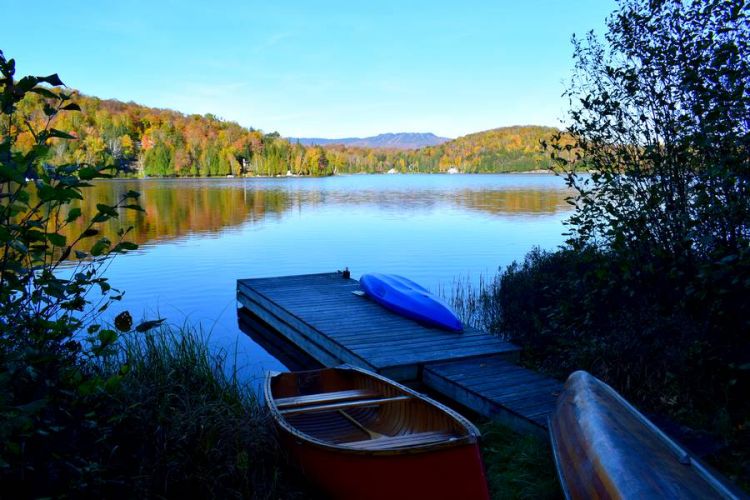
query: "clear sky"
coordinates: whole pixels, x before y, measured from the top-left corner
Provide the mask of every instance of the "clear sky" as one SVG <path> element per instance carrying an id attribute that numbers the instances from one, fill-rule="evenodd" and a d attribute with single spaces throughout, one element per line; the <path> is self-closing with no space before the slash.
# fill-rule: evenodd
<path id="1" fill-rule="evenodd" d="M 3 21 L 0 33 L 0 50 L 17 61 L 17 75 L 58 73 L 66 84 L 90 95 L 179 110 L 186 113 L 210 113 L 241 124 L 296 137 L 340 137 L 373 135 L 384 132 L 430 132 L 451 137 L 501 126 L 531 124 L 559 126 L 566 106 L 561 94 L 572 69 L 571 35 L 592 29 L 603 34 L 605 17 L 615 8 L 615 0 L 479 0 L 257 1 L 184 0 L 180 1 L 57 1 L 1 0 Z"/>

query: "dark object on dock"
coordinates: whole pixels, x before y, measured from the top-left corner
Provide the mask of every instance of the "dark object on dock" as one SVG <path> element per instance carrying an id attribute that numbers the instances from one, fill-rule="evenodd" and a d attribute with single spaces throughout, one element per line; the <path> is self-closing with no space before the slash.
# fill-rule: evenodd
<path id="1" fill-rule="evenodd" d="M 550 421 L 550 433 L 555 460 L 563 490 L 568 499 L 606 498 L 744 498 L 667 436 L 610 387 L 586 372 L 579 371 L 572 374 L 566 383 Z"/>
<path id="2" fill-rule="evenodd" d="M 444 301 L 416 283 L 404 277 L 392 274 L 371 273 L 360 276 L 360 284 L 366 295 L 384 307 L 402 316 L 419 322 L 429 326 L 433 326 L 450 331 L 460 332 L 464 329 L 461 320 Z"/>
<path id="3" fill-rule="evenodd" d="M 378 375 L 353 367 L 340 367 L 303 372 L 271 374 L 267 377 L 265 391 L 266 401 L 287 448 L 301 466 L 305 474 L 334 498 L 381 499 L 391 498 L 472 499 L 488 499 L 488 492 L 478 445 L 479 432 L 472 424 L 455 412 L 418 393 Z"/>

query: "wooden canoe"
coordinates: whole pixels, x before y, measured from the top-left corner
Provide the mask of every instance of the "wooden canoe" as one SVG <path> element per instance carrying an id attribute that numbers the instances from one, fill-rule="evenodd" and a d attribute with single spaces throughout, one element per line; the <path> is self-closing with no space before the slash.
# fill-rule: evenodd
<path id="1" fill-rule="evenodd" d="M 488 499 L 488 491 L 478 444 L 479 432 L 473 424 L 452 410 L 408 388 L 376 374 L 354 367 L 344 366 L 310 371 L 269 374 L 266 379 L 265 392 L 266 402 L 279 431 L 282 442 L 308 478 L 333 498 L 381 499 L 420 498 L 443 499 Z"/>
<path id="2" fill-rule="evenodd" d="M 569 377 L 559 398 L 549 426 L 553 451 L 559 477 L 565 496 L 570 499 L 615 498 L 666 498 L 670 499 L 711 498 L 742 498 L 741 494 L 721 480 L 665 434 L 609 386 L 586 372 L 578 370 Z"/>

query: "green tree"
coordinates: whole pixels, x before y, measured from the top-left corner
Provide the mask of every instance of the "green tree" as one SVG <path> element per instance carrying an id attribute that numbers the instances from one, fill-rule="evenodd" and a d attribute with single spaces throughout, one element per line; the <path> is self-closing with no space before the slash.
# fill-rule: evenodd
<path id="1" fill-rule="evenodd" d="M 750 419 L 750 405 L 745 395 L 750 386 L 750 316 L 739 313 L 750 301 L 750 8 L 745 0 L 623 0 L 608 21 L 608 32 L 603 40 L 591 34 L 574 42 L 575 72 L 567 93 L 571 103 L 567 138 L 561 134 L 551 146 L 554 160 L 565 170 L 568 183 L 574 190 L 575 212 L 568 222 L 570 231 L 569 247 L 555 253 L 531 252 L 522 266 L 511 266 L 503 276 L 500 292 L 504 332 L 516 330 L 513 339 L 533 348 L 543 364 L 556 370 L 589 369 L 638 401 L 721 434 L 728 442 L 747 443 L 747 423 Z M 748 461 L 746 444 L 740 454 Z"/>
<path id="2" fill-rule="evenodd" d="M 145 165 L 145 174 L 149 176 L 165 176 L 174 174 L 172 151 L 167 145 L 160 141 L 158 141 L 153 147 L 146 151 L 144 159 Z"/>
<path id="3" fill-rule="evenodd" d="M 625 0 L 609 21 L 606 45 L 591 33 L 585 40 L 574 40 L 576 71 L 568 93 L 572 106 L 569 131 L 576 143 L 555 144 L 557 161 L 569 170 L 568 183 L 577 190 L 575 215 L 571 218 L 572 240 L 576 245 L 596 244 L 641 257 L 657 254 L 689 266 L 696 257 L 717 256 L 722 258 L 746 253 L 750 236 L 750 24 L 748 2 L 741 0 Z M 570 166 L 581 164 L 594 171 L 590 177 L 577 174 Z M 571 163 L 570 153 L 578 154 Z"/>
<path id="4" fill-rule="evenodd" d="M 15 81 L 15 61 L 0 53 L 0 395 L 0 484 L 22 496 L 49 496 L 48 491 L 74 491 L 87 485 L 100 464 L 99 457 L 83 456 L 78 446 L 107 438 L 106 412 L 101 412 L 99 395 L 118 381 L 120 375 L 102 376 L 97 370 L 98 364 L 114 346 L 119 334 L 97 322 L 98 315 L 121 296 L 98 271 L 110 257 L 137 247 L 123 239 L 128 230 L 120 230 L 116 242 L 100 235 L 98 225 L 118 216 L 120 209 L 141 210 L 137 203 L 138 193 L 128 192 L 113 204 L 99 201 L 96 214 L 75 237 L 65 236 L 63 230 L 83 215 L 72 203 L 82 199 L 90 179 L 110 177 L 113 166 L 77 164 L 49 165 L 54 142 L 74 140 L 72 135 L 53 127 L 59 114 L 80 111 L 56 74 L 43 77 L 27 76 Z M 34 95 L 41 97 L 40 108 L 47 118 L 43 127 L 36 128 L 29 117 L 17 114 L 17 106 Z M 30 132 L 34 144 L 27 152 L 16 147 L 20 129 Z M 130 316 L 124 313 L 116 322 L 120 329 L 131 330 Z M 97 304 L 89 303 L 97 294 L 102 298 Z M 65 265 L 74 260 L 75 268 Z"/>

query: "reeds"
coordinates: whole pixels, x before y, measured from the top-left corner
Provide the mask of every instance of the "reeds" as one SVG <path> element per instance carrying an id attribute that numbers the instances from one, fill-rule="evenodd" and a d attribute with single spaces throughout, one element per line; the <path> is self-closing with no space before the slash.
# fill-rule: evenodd
<path id="1" fill-rule="evenodd" d="M 141 337 L 131 337 L 124 341 L 117 362 L 124 375 L 117 395 L 120 411 L 113 441 L 120 444 L 119 454 L 126 459 L 118 466 L 138 497 L 263 498 L 305 498 L 309 496 L 295 471 L 291 471 L 276 441 L 272 425 L 251 387 L 239 381 L 235 371 L 226 365 L 227 353 L 210 349 L 207 337 L 193 327 L 165 328 Z"/>
<path id="2" fill-rule="evenodd" d="M 442 287 L 438 293 L 447 300 L 454 310 L 461 318 L 464 323 L 483 331 L 502 336 L 499 326 L 501 311 L 497 297 L 500 286 L 500 273 L 493 276 L 479 275 L 478 285 L 470 276 L 462 276 L 454 279 L 448 293 Z"/>

